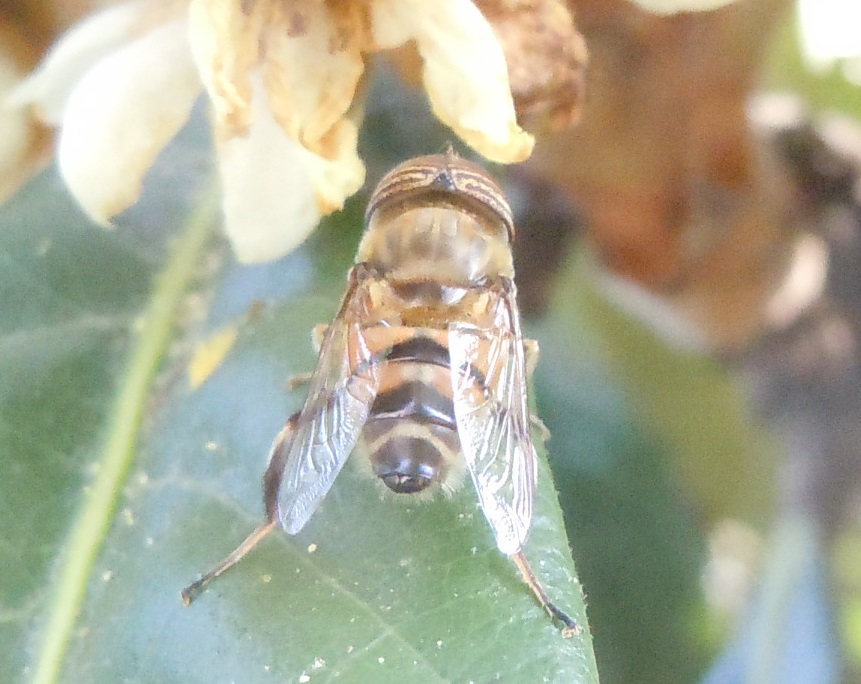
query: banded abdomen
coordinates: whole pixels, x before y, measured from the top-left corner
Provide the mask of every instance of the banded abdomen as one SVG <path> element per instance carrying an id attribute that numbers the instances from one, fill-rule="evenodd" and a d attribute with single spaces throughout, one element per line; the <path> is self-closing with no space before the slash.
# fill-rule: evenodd
<path id="1" fill-rule="evenodd" d="M 392 343 L 380 357 L 378 369 L 379 387 L 363 432 L 373 471 L 395 493 L 417 493 L 437 483 L 445 490 L 451 490 L 459 484 L 463 471 L 460 455 L 460 445 L 452 400 L 452 383 L 449 356 L 441 331 L 417 328 L 412 329 L 412 335 L 404 337 L 405 328 L 391 330 L 392 336 L 401 339 Z"/>

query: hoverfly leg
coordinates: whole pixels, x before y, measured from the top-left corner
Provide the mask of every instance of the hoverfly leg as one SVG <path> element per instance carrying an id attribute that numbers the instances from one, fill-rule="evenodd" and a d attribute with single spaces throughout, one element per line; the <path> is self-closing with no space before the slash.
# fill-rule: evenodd
<path id="1" fill-rule="evenodd" d="M 509 556 L 517 566 L 521 573 L 524 580 L 548 614 L 562 625 L 562 637 L 567 638 L 580 634 L 583 630 L 578 623 L 561 610 L 552 602 L 536 577 L 522 551 L 520 551 Z"/>
<path id="2" fill-rule="evenodd" d="M 534 414 L 530 414 L 529 419 L 532 428 L 537 430 L 542 443 L 546 443 L 551 439 L 552 435 L 551 431 L 540 417 Z"/>
<path id="3" fill-rule="evenodd" d="M 531 379 L 539 361 L 540 353 L 539 343 L 533 339 L 524 339 L 523 342 L 525 363 L 526 367 L 526 377 Z M 530 422 L 532 427 L 538 430 L 542 442 L 546 444 L 551 439 L 551 432 L 541 418 L 534 414 L 530 414 Z"/>
<path id="4" fill-rule="evenodd" d="M 325 336 L 329 326 L 322 323 L 314 326 L 311 335 L 312 347 L 316 355 L 320 354 Z M 313 372 L 307 372 L 291 376 L 287 382 L 289 391 L 293 391 L 300 387 L 309 383 L 313 376 Z"/>
<path id="5" fill-rule="evenodd" d="M 248 553 L 270 532 L 276 527 L 278 521 L 269 521 L 259 526 L 232 552 L 212 570 L 206 573 L 199 579 L 182 590 L 181 595 L 183 602 L 186 606 L 191 604 L 195 597 L 212 581 L 235 565 Z"/>
<path id="6" fill-rule="evenodd" d="M 250 552 L 265 537 L 278 526 L 278 515 L 277 498 L 288 451 L 300 414 L 298 411 L 287 422 L 277 437 L 273 445 L 268 466 L 263 478 L 264 490 L 264 499 L 267 521 L 254 529 L 243 542 L 213 569 L 182 590 L 181 595 L 184 604 L 189 605 L 194 599 L 208 584 L 231 568 Z"/>
<path id="7" fill-rule="evenodd" d="M 357 262 L 351 269 L 348 275 L 348 278 L 351 288 L 359 287 L 367 278 L 379 278 L 380 276 L 377 268 L 376 268 L 367 262 Z"/>
<path id="8" fill-rule="evenodd" d="M 540 355 L 540 349 L 538 341 L 533 339 L 524 339 L 523 342 L 527 378 L 531 378 L 537 366 Z"/>
<path id="9" fill-rule="evenodd" d="M 287 379 L 287 384 L 289 391 L 293 391 L 309 383 L 313 376 L 313 372 L 307 372 L 294 375 Z"/>
<path id="10" fill-rule="evenodd" d="M 319 355 L 321 351 L 322 347 L 329 325 L 324 323 L 321 323 L 313 326 L 311 335 L 312 347 L 315 353 Z"/>

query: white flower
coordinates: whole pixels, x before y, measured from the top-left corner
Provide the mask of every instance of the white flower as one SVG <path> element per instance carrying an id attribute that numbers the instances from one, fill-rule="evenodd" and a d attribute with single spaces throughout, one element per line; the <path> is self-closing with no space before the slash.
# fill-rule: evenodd
<path id="1" fill-rule="evenodd" d="M 737 0 L 630 0 L 635 4 L 646 10 L 656 14 L 668 15 L 681 12 L 702 11 L 707 11 L 716 9 L 735 2 Z"/>
<path id="2" fill-rule="evenodd" d="M 11 104 L 31 106 L 41 118 L 61 127 L 57 161 L 64 180 L 85 211 L 101 225 L 136 201 L 146 172 L 158 154 L 187 119 L 198 94 L 205 89 L 212 103 L 222 182 L 226 230 L 241 262 L 275 260 L 301 243 L 324 214 L 338 209 L 364 183 L 364 167 L 356 152 L 360 107 L 355 103 L 369 53 L 396 48 L 412 40 L 423 60 L 423 82 L 435 114 L 484 157 L 503 163 L 519 162 L 530 155 L 534 139 L 517 126 L 504 55 L 490 25 L 470 0 L 131 0 L 97 13 L 66 34 L 37 70 L 12 93 Z"/>

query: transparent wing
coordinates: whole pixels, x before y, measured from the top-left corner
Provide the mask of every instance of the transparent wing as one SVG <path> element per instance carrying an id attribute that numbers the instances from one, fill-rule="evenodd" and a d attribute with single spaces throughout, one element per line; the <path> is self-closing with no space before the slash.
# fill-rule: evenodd
<path id="1" fill-rule="evenodd" d="M 512 293 L 500 294 L 490 330 L 459 323 L 450 326 L 449 333 L 454 405 L 463 454 L 485 515 L 493 530 L 498 548 L 507 555 L 518 552 L 524 544 L 531 524 L 537 469 L 537 458 L 530 432 L 523 344 Z"/>
<path id="2" fill-rule="evenodd" d="M 348 294 L 337 317 L 328 329 L 321 348 L 318 364 L 311 378 L 308 396 L 302 409 L 287 425 L 274 443 L 270 457 L 270 469 L 280 481 L 272 484 L 277 488 L 277 516 L 282 526 L 289 535 L 299 532 L 322 501 L 355 445 L 366 421 L 377 390 L 376 368 L 362 337 L 361 318 L 356 312 L 361 307 L 362 289 L 359 285 Z"/>

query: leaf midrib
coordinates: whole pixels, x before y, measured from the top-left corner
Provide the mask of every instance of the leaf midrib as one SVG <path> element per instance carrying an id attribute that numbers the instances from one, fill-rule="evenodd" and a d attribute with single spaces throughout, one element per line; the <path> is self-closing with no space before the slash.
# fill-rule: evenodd
<path id="1" fill-rule="evenodd" d="M 117 504 L 135 453 L 135 447 L 147 400 L 155 375 L 170 344 L 177 309 L 197 272 L 215 220 L 217 203 L 211 193 L 189 219 L 175 245 L 165 268 L 157 278 L 141 327 L 133 339 L 126 368 L 120 379 L 114 404 L 106 422 L 105 435 L 98 460 L 98 475 L 84 498 L 77 518 L 73 524 L 58 562 L 59 571 L 53 591 L 45 606 L 45 626 L 33 657 L 33 683 L 50 684 L 58 680 L 66 652 L 83 604 L 90 575 L 112 523 Z"/>

